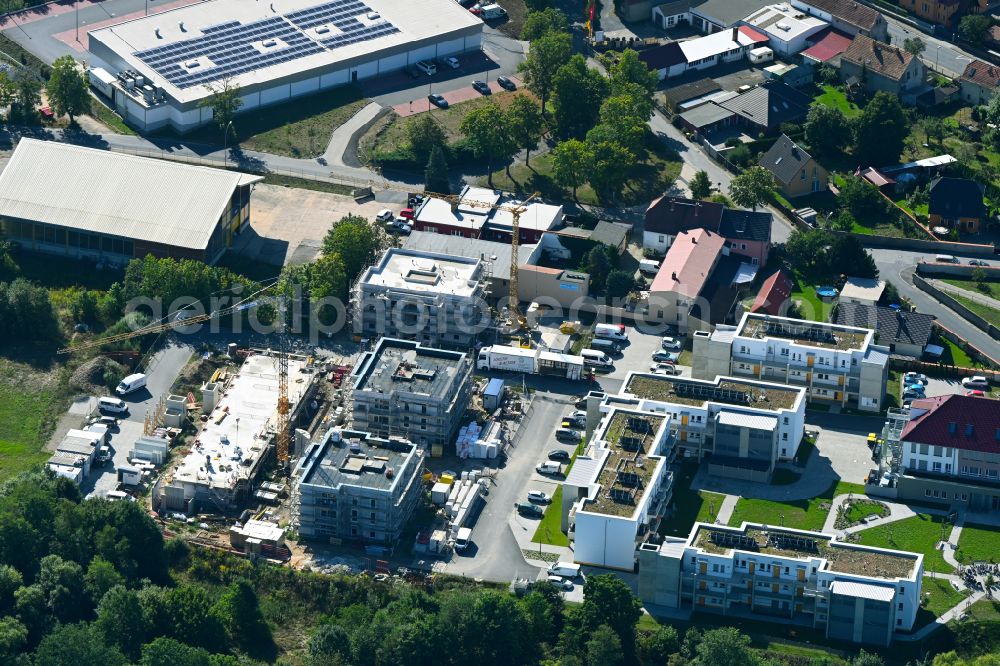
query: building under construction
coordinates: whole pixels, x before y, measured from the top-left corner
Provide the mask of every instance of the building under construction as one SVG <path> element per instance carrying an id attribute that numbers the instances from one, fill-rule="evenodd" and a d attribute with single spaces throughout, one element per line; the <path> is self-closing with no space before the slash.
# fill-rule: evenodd
<path id="1" fill-rule="evenodd" d="M 453 442 L 470 400 L 472 385 L 472 361 L 465 353 L 424 347 L 418 343 L 390 338 L 381 338 L 372 352 L 366 353 L 357 364 L 353 375 L 352 406 L 354 428 L 383 437 L 397 436 L 406 438 L 435 457 L 443 454 L 445 446 Z"/>
<path id="2" fill-rule="evenodd" d="M 188 512 L 231 512 L 239 509 L 252 497 L 256 483 L 269 460 L 273 460 L 278 418 L 277 409 L 279 397 L 279 360 L 276 354 L 261 352 L 250 355 L 236 373 L 204 385 L 201 411 L 205 419 L 190 448 L 183 450 L 179 463 L 167 472 L 154 490 L 154 508 Z M 288 355 L 288 373 L 289 423 L 294 424 L 314 393 L 316 372 L 312 360 L 304 356 Z"/>

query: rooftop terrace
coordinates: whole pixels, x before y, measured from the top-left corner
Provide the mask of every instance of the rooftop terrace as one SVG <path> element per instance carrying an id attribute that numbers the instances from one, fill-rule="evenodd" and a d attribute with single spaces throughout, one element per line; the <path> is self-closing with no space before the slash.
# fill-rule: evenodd
<path id="1" fill-rule="evenodd" d="M 629 376 L 624 391 L 641 399 L 654 400 L 683 405 L 700 406 L 709 401 L 724 404 L 774 410 L 792 408 L 802 389 L 769 384 L 749 382 L 731 378 L 720 377 L 713 381 L 695 380 L 676 377 L 643 373 L 634 373 Z"/>
<path id="2" fill-rule="evenodd" d="M 633 514 L 653 477 L 657 461 L 648 459 L 655 444 L 656 435 L 665 420 L 664 417 L 624 411 L 615 411 L 603 432 L 597 432 L 594 439 L 605 442 L 609 453 L 597 478 L 601 488 L 598 495 L 586 503 L 585 511 L 618 516 L 629 516 Z"/>
<path id="3" fill-rule="evenodd" d="M 738 331 L 739 336 L 759 339 L 770 338 L 787 339 L 801 345 L 845 351 L 851 349 L 860 349 L 872 331 L 864 329 L 832 324 L 756 314 L 746 314 Z"/>
<path id="4" fill-rule="evenodd" d="M 421 347 L 417 343 L 383 338 L 372 353 L 359 364 L 355 389 L 372 391 L 380 393 L 391 393 L 396 391 L 434 396 L 440 398 L 446 397 L 453 382 L 469 365 L 464 353 Z"/>
<path id="5" fill-rule="evenodd" d="M 917 555 L 909 556 L 869 547 L 861 547 L 835 542 L 831 536 L 816 532 L 785 530 L 771 526 L 746 525 L 744 529 L 724 528 L 700 523 L 691 544 L 709 553 L 720 554 L 736 549 L 751 552 L 804 559 L 815 557 L 827 560 L 827 570 L 841 573 L 887 579 L 906 578 L 910 577 L 917 559 Z"/>
<path id="6" fill-rule="evenodd" d="M 361 432 L 334 428 L 330 430 L 322 444 L 303 465 L 300 478 L 300 483 L 330 488 L 336 488 L 342 485 L 355 486 L 387 491 L 391 489 L 396 479 L 403 476 L 402 471 L 412 459 L 420 454 L 409 441 L 400 439 L 383 439 Z"/>

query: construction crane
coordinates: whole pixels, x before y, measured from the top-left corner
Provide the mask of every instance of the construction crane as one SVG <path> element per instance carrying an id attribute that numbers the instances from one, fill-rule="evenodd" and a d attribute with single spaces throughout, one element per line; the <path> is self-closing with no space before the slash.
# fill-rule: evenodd
<path id="1" fill-rule="evenodd" d="M 519 269 L 520 217 L 527 210 L 529 202 L 538 196 L 537 191 L 522 202 L 506 204 L 496 204 L 489 202 L 473 200 L 456 195 L 449 195 L 427 192 L 426 196 L 446 201 L 456 207 L 460 205 L 475 209 L 481 209 L 487 211 L 504 211 L 510 213 L 512 217 L 511 259 L 509 287 L 509 299 L 508 308 L 511 323 L 519 330 L 524 330 L 528 329 L 527 320 L 520 308 L 519 286 L 518 277 Z"/>

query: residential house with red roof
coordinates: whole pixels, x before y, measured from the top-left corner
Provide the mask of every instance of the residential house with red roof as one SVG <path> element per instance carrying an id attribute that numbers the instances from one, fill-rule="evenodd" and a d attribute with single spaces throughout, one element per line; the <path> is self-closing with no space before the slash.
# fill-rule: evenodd
<path id="1" fill-rule="evenodd" d="M 836 29 L 850 36 L 861 34 L 876 40 L 886 41 L 888 37 L 888 25 L 884 16 L 873 8 L 856 0 L 791 0 L 791 5 L 827 22 Z"/>
<path id="2" fill-rule="evenodd" d="M 973 60 L 967 64 L 963 73 L 956 81 L 960 87 L 962 100 L 972 105 L 980 105 L 987 104 L 1000 83 L 1000 67 L 980 60 Z"/>
<path id="3" fill-rule="evenodd" d="M 926 69 L 920 59 L 901 49 L 859 34 L 852 41 L 851 45 L 841 55 L 840 74 L 842 80 L 856 79 L 870 95 L 881 90 L 900 97 L 904 103 L 912 104 L 915 100 L 915 93 L 924 85 L 926 77 Z"/>
<path id="4" fill-rule="evenodd" d="M 779 269 L 764 281 L 750 309 L 751 313 L 761 313 L 776 316 L 784 316 L 787 312 L 791 302 L 790 297 L 794 287 L 794 282 L 783 269 Z"/>
<path id="5" fill-rule="evenodd" d="M 643 247 L 665 254 L 679 233 L 701 228 L 718 233 L 725 238 L 730 252 L 748 258 L 753 265 L 766 265 L 771 243 L 772 214 L 768 212 L 731 209 L 717 203 L 664 195 L 653 201 L 646 210 L 643 237 Z"/>
<path id="6" fill-rule="evenodd" d="M 948 395 L 914 401 L 911 406 L 910 419 L 903 428 L 899 440 L 901 447 L 901 472 L 897 487 L 900 499 L 925 501 L 963 505 L 974 511 L 1000 511 L 1000 401 L 987 397 Z"/>

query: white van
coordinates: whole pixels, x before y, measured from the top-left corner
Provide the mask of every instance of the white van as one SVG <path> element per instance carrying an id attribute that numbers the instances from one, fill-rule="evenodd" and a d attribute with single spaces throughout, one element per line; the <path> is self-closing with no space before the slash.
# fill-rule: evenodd
<path id="1" fill-rule="evenodd" d="M 418 69 L 426 74 L 426 75 L 431 76 L 435 75 L 437 71 L 436 65 L 434 63 L 426 61 L 418 61 L 415 65 Z"/>
<path id="2" fill-rule="evenodd" d="M 956 257 L 952 255 L 943 254 L 939 254 L 935 256 L 935 262 L 950 263 L 959 263 L 959 261 Z"/>
<path id="3" fill-rule="evenodd" d="M 109 397 L 100 397 L 98 406 L 100 411 L 112 413 L 126 413 L 128 410 L 127 404 L 121 399 Z"/>
<path id="4" fill-rule="evenodd" d="M 599 324 L 595 324 L 594 333 L 594 337 L 622 341 L 627 341 L 627 336 L 624 324 Z"/>
<path id="5" fill-rule="evenodd" d="M 560 561 L 553 564 L 548 568 L 548 574 L 559 576 L 570 579 L 575 579 L 579 577 L 581 568 L 580 565 L 570 562 L 564 562 Z"/>
<path id="6" fill-rule="evenodd" d="M 147 382 L 147 375 L 140 373 L 135 373 L 124 378 L 115 390 L 118 395 L 123 396 L 145 387 Z"/>
<path id="7" fill-rule="evenodd" d="M 594 349 L 583 349 L 580 353 L 583 359 L 584 365 L 591 366 L 611 366 L 612 364 L 611 360 L 604 352 Z"/>
<path id="8" fill-rule="evenodd" d="M 658 272 L 660 267 L 660 263 L 656 261 L 647 259 L 644 259 L 639 261 L 639 271 L 644 274 L 651 275 L 656 275 Z"/>
<path id="9" fill-rule="evenodd" d="M 593 338 L 590 343 L 590 349 L 601 351 L 609 355 L 617 353 L 620 351 L 618 343 L 612 340 Z"/>
<path id="10" fill-rule="evenodd" d="M 507 14 L 506 10 L 499 5 L 495 4 L 482 5 L 480 11 L 480 17 L 485 20 L 488 20 L 505 17 Z"/>
<path id="11" fill-rule="evenodd" d="M 467 549 L 471 542 L 472 529 L 465 527 L 459 529 L 457 535 L 455 543 L 455 550 L 458 552 L 462 552 Z"/>

